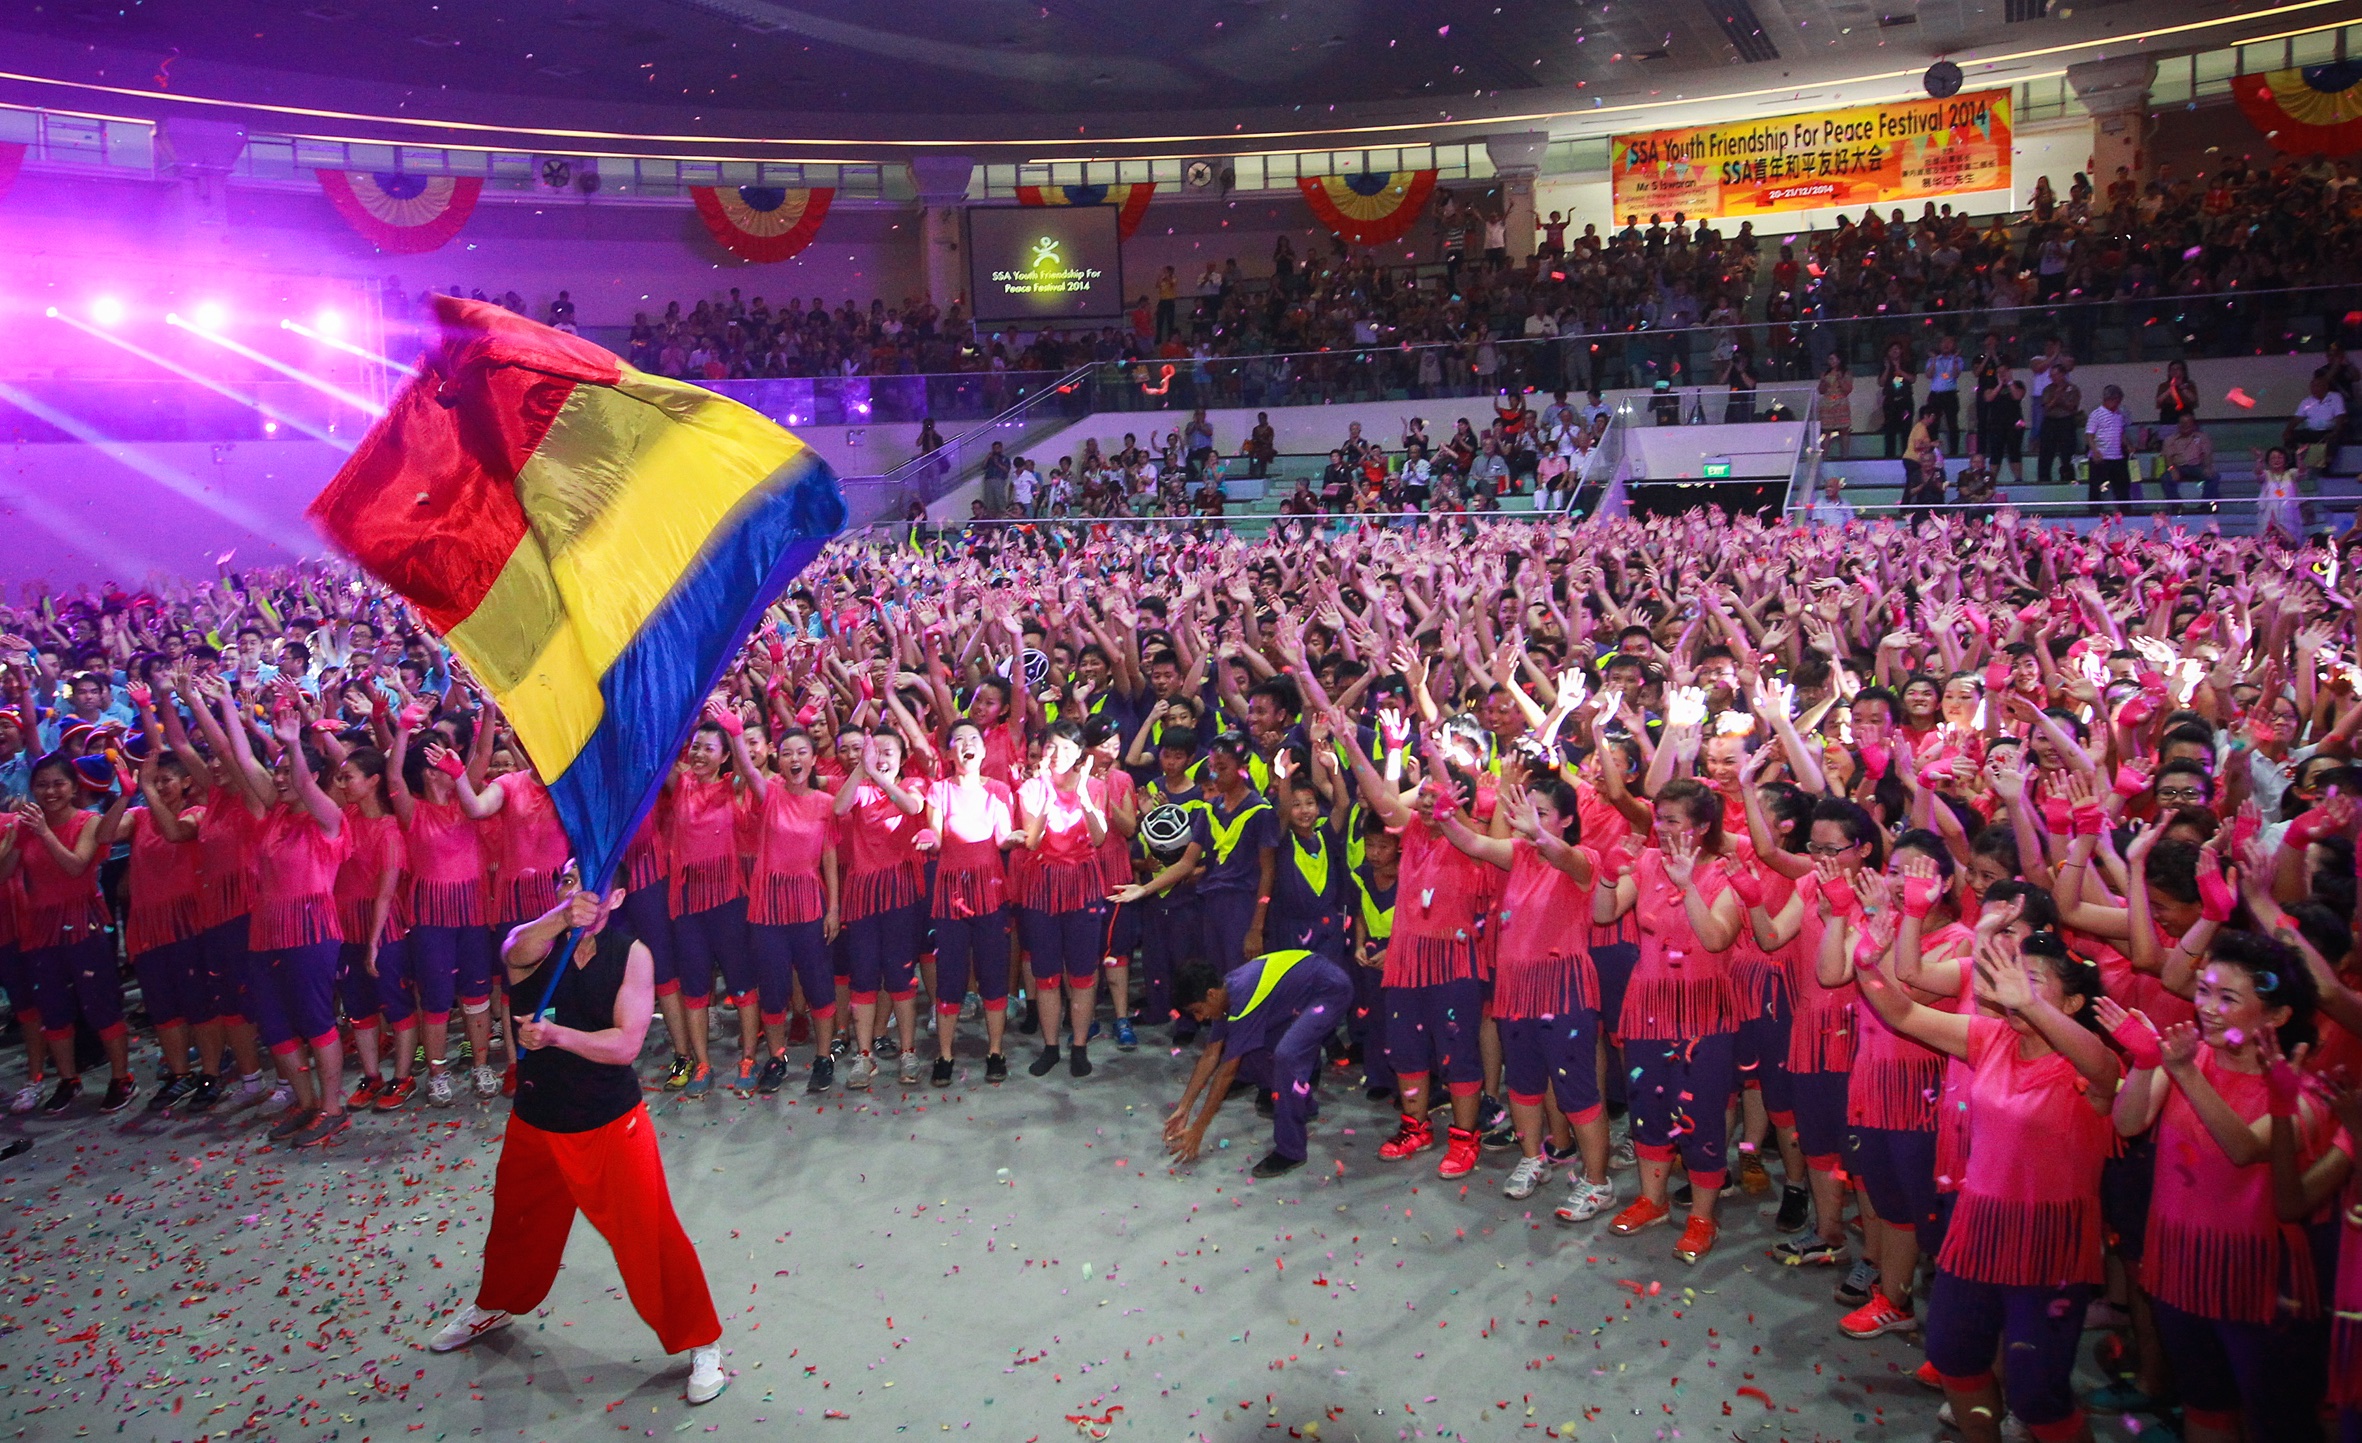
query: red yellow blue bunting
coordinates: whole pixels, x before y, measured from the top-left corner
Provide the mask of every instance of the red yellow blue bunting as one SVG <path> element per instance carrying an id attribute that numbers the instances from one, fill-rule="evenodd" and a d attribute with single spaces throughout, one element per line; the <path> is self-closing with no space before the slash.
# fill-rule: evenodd
<path id="1" fill-rule="evenodd" d="M 769 263 L 791 258 L 807 247 L 816 236 L 833 200 L 834 188 L 795 189 L 757 186 L 690 187 L 698 212 L 717 242 L 732 254 L 750 262 Z"/>
<path id="2" fill-rule="evenodd" d="M 1081 206 L 1112 205 L 1118 208 L 1119 240 L 1129 239 L 1138 228 L 1156 188 L 1155 182 L 1110 185 L 1017 186 L 1017 198 L 1023 206 Z"/>
<path id="3" fill-rule="evenodd" d="M 2233 92 L 2241 109 L 2279 152 L 2340 156 L 2362 149 L 2362 61 L 2346 61 L 2240 76 L 2232 81 Z"/>
<path id="4" fill-rule="evenodd" d="M 314 172 L 329 202 L 353 229 L 384 253 L 413 254 L 436 250 L 457 234 L 472 213 L 481 193 L 482 179 L 475 177 L 319 170 Z"/>
<path id="5" fill-rule="evenodd" d="M 1436 170 L 1367 173 L 1299 179 L 1297 183 L 1316 219 L 1348 244 L 1370 246 L 1389 244 L 1403 236 L 1425 207 L 1435 188 Z"/>

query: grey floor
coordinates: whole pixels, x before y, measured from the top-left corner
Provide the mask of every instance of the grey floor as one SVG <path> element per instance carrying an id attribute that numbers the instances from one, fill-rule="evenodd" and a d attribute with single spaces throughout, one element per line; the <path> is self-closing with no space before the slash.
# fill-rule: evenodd
<path id="1" fill-rule="evenodd" d="M 362 1119 L 340 1146 L 298 1154 L 268 1147 L 255 1114 L 170 1122 L 130 1113 L 0 1125 L 35 1146 L 0 1169 L 0 1438 L 609 1439 L 850 1425 L 818 1437 L 1249 1439 L 1916 1439 L 1938 1436 L 1937 1398 L 1909 1378 L 1921 1355 L 1909 1339 L 1853 1343 L 1836 1334 L 1831 1273 L 1774 1266 L 1768 1204 L 1730 1199 L 1722 1247 L 1694 1269 L 1672 1259 L 1669 1227 L 1628 1240 L 1551 1221 L 1557 1187 L 1517 1204 L 1498 1194 L 1510 1152 L 1456 1183 L 1374 1156 L 1392 1115 L 1332 1074 L 1307 1168 L 1275 1184 L 1247 1178 L 1269 1135 L 1244 1096 L 1228 1105 L 1197 1166 L 1169 1169 L 1157 1133 L 1187 1062 L 1144 1040 L 1137 1054 L 1098 1045 L 1091 1079 L 1027 1078 L 987 1088 L 971 1044 L 949 1092 L 889 1087 L 812 1104 L 795 1081 L 775 1098 L 651 1096 L 676 1205 L 699 1248 L 725 1328 L 729 1391 L 695 1411 L 680 1400 L 687 1358 L 657 1355 L 596 1234 L 578 1224 L 556 1290 L 540 1313 L 466 1353 L 436 1357 L 421 1344 L 475 1283 L 505 1105 L 476 1103 Z"/>

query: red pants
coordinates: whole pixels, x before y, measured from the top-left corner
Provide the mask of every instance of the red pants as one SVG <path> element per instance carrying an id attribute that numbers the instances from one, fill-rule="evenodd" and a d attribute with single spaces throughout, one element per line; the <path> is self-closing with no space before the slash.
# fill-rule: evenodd
<path id="1" fill-rule="evenodd" d="M 477 1306 L 523 1315 L 544 1301 L 556 1276 L 577 1209 L 608 1240 L 634 1308 L 656 1332 L 665 1351 L 680 1352 L 717 1341 L 721 1331 L 698 1256 L 672 1208 L 650 1117 L 643 1106 L 603 1127 L 584 1133 L 551 1133 L 510 1116 L 496 1173 L 493 1216 Z"/>

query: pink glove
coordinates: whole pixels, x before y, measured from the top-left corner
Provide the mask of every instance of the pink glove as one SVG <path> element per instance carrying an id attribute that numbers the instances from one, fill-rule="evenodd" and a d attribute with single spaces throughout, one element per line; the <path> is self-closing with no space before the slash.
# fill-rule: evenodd
<path id="1" fill-rule="evenodd" d="M 706 718 L 714 723 L 728 736 L 734 738 L 741 736 L 743 732 L 743 721 L 734 709 L 724 706 L 710 706 L 706 712 Z"/>
<path id="2" fill-rule="evenodd" d="M 2106 830 L 2106 818 L 2098 804 L 2088 800 L 2075 803 L 2071 810 L 2070 820 L 2075 836 L 2097 836 Z"/>
<path id="3" fill-rule="evenodd" d="M 2153 1069 L 2163 1065 L 2161 1041 L 2152 1027 L 2136 1016 L 2128 1013 L 2125 1019 L 2112 1031 L 2111 1035 L 2125 1053 L 2134 1070 Z"/>
<path id="4" fill-rule="evenodd" d="M 1859 913 L 1861 909 L 1860 899 L 1844 876 L 1840 875 L 1822 879 L 1822 890 L 1832 909 L 1838 916 L 1849 916 Z"/>
<path id="5" fill-rule="evenodd" d="M 1882 744 L 1865 743 L 1859 748 L 1866 773 L 1873 780 L 1883 779 L 1887 774 L 1893 758 L 1890 749 Z"/>
<path id="6" fill-rule="evenodd" d="M 425 705 L 413 703 L 400 714 L 399 725 L 403 731 L 416 731 L 425 721 L 428 714 Z"/>
<path id="7" fill-rule="evenodd" d="M 922 829 L 913 839 L 913 845 L 915 849 L 923 851 L 933 850 L 940 845 L 940 835 L 935 829 Z"/>
<path id="8" fill-rule="evenodd" d="M 2220 924 L 2230 920 L 2236 905 L 2236 895 L 2225 877 L 2211 865 L 2201 863 L 2197 871 L 2197 883 L 2201 916 L 2205 920 Z"/>
<path id="9" fill-rule="evenodd" d="M 2216 617 L 2212 611 L 2203 611 L 2193 619 L 2190 628 L 2190 635 L 2195 638 L 2201 638 L 2210 634 L 2216 626 Z"/>
<path id="10" fill-rule="evenodd" d="M 1887 949 L 1872 936 L 1866 933 L 1857 940 L 1853 954 L 1853 962 L 1858 972 L 1868 973 L 1875 971 L 1878 959 Z"/>
<path id="11" fill-rule="evenodd" d="M 1924 919 L 1930 914 L 1943 894 L 1942 884 L 1937 878 L 1907 877 L 1904 882 L 1901 905 L 1906 915 L 1916 919 Z"/>
<path id="12" fill-rule="evenodd" d="M 1734 866 L 1727 871 L 1727 878 L 1731 890 L 1739 899 L 1744 907 L 1751 909 L 1763 905 L 1767 890 L 1765 879 L 1750 866 Z"/>
<path id="13" fill-rule="evenodd" d="M 2143 723 L 2156 712 L 2158 702 L 2146 693 L 2141 693 L 2126 701 L 2120 708 L 2118 714 L 2119 723 L 2126 726 L 2137 726 Z"/>
<path id="14" fill-rule="evenodd" d="M 2261 830 L 2261 818 L 2243 809 L 2233 817 L 2230 849 L 2236 854 Z"/>
<path id="15" fill-rule="evenodd" d="M 2326 826 L 2318 807 L 2308 810 L 2290 823 L 2284 834 L 2282 845 L 2289 848 L 2301 850 L 2332 829 Z"/>
<path id="16" fill-rule="evenodd" d="M 785 646 L 781 641 L 774 639 L 767 644 L 767 653 L 772 664 L 775 667 L 784 665 L 787 655 Z"/>
<path id="17" fill-rule="evenodd" d="M 2052 835 L 2067 835 L 2071 833 L 2071 810 L 2064 798 L 2048 797 L 2041 800 L 2040 807 L 2046 828 Z"/>
<path id="18" fill-rule="evenodd" d="M 2274 1061 L 2265 1073 L 2268 1102 L 2268 1115 L 2275 1118 L 2295 1118 L 2303 1084 L 2303 1078 L 2284 1057 Z"/>
<path id="19" fill-rule="evenodd" d="M 1988 691 L 1996 691 L 2002 688 L 2008 683 L 2010 672 L 2010 663 L 2003 660 L 1995 660 L 1987 664 L 1983 674 L 1984 685 Z"/>
<path id="20" fill-rule="evenodd" d="M 2112 789 L 2117 796 L 2128 799 L 2148 790 L 2149 778 L 2129 767 L 2120 766 L 2115 773 Z"/>
<path id="21" fill-rule="evenodd" d="M 466 770 L 465 762 L 455 753 L 448 750 L 439 750 L 430 760 L 431 765 L 453 779 L 457 779 L 463 776 Z"/>

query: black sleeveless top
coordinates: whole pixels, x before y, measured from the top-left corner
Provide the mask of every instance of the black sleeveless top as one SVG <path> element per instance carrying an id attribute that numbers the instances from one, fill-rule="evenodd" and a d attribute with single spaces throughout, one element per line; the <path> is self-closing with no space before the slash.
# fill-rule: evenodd
<path id="1" fill-rule="evenodd" d="M 636 1073 L 628 1066 L 597 1063 L 559 1047 L 526 1050 L 519 1058 L 515 1113 L 522 1122 L 550 1133 L 590 1132 L 625 1116 L 641 1104 L 641 1091 Z M 539 1006 L 553 966 L 565 968 L 553 999 L 552 1021 L 574 1030 L 596 1033 L 614 1027 L 614 1006 L 625 976 L 629 950 L 637 939 L 618 914 L 593 938 L 594 954 L 586 966 L 570 965 L 575 946 L 568 946 L 564 957 L 554 951 L 531 974 L 509 983 L 511 1011 L 520 1020 L 531 1016 Z"/>

